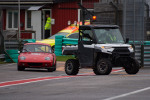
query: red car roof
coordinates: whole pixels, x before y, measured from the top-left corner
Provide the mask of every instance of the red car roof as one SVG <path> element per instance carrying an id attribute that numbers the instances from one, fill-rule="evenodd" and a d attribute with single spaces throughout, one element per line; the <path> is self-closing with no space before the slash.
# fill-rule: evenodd
<path id="1" fill-rule="evenodd" d="M 29 45 L 33 44 L 38 45 L 44 45 L 51 46 L 49 44 L 36 42 L 37 43 L 26 43 L 23 45 Z"/>

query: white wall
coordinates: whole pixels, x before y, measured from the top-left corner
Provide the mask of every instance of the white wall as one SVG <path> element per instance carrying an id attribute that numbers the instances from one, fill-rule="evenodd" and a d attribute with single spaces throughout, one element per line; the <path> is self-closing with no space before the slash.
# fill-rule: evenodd
<path id="1" fill-rule="evenodd" d="M 31 22 L 31 26 L 32 26 L 34 31 L 36 31 L 36 40 L 41 40 L 41 18 L 42 20 L 41 15 L 41 11 L 32 11 L 31 14 L 31 19 L 32 17 Z"/>

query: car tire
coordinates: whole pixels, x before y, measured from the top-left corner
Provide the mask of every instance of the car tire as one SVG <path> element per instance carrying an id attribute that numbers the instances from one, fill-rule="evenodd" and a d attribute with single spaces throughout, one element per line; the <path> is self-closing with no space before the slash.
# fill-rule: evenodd
<path id="1" fill-rule="evenodd" d="M 53 72 L 54 70 L 54 68 L 47 68 L 48 73 L 49 72 Z"/>
<path id="2" fill-rule="evenodd" d="M 26 68 L 18 65 L 17 68 L 18 71 L 24 71 L 25 69 Z"/>
<path id="3" fill-rule="evenodd" d="M 112 66 L 111 62 L 107 59 L 102 59 L 98 60 L 96 65 L 93 69 L 93 72 L 97 75 L 109 75 L 110 74 L 112 70 Z"/>
<path id="4" fill-rule="evenodd" d="M 132 59 L 130 60 L 126 63 L 125 64 L 124 68 L 127 74 L 134 74 L 138 73 L 139 69 L 140 69 L 140 65 L 138 61 L 136 59 Z"/>
<path id="5" fill-rule="evenodd" d="M 65 64 L 65 71 L 67 75 L 77 75 L 79 71 L 79 61 L 75 59 L 68 59 Z"/>
<path id="6" fill-rule="evenodd" d="M 55 63 L 53 70 L 54 71 L 56 71 L 56 65 Z"/>

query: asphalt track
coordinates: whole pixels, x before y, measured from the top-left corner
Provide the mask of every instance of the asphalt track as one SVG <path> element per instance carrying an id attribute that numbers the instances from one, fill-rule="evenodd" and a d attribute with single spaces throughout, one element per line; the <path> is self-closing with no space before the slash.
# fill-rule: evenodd
<path id="1" fill-rule="evenodd" d="M 54 100 L 150 100 L 150 95 L 149 97 L 150 89 L 150 68 L 142 68 L 137 75 L 129 75 L 121 68 L 113 69 L 113 70 L 110 75 L 103 75 L 98 76 L 94 74 L 93 73 L 91 69 L 80 69 L 80 71 L 78 75 L 74 76 L 69 76 L 65 74 L 64 69 L 64 62 L 59 62 L 56 72 L 47 72 L 47 70 L 37 69 L 27 69 L 24 71 L 17 71 L 16 68 L 16 64 L 14 64 L 0 65 L 0 100 Z"/>

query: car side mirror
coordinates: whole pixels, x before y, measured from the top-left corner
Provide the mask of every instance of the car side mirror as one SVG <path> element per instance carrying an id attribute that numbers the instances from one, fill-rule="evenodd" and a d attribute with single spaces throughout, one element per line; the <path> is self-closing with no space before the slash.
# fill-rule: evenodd
<path id="1" fill-rule="evenodd" d="M 18 54 L 20 54 L 20 51 L 18 51 Z"/>
<path id="2" fill-rule="evenodd" d="M 125 43 L 129 43 L 129 38 L 126 38 L 126 39 Z"/>

